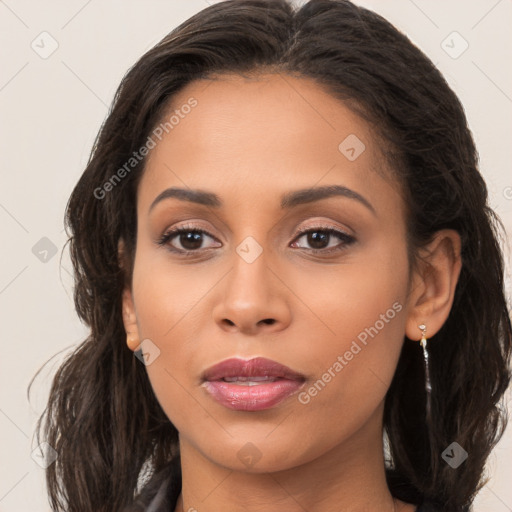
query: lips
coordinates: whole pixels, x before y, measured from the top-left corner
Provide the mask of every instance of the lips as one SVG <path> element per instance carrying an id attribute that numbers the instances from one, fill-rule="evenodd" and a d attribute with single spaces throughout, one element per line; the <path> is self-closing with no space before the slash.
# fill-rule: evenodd
<path id="1" fill-rule="evenodd" d="M 228 408 L 236 410 L 255 411 L 270 408 L 282 401 L 302 387 L 305 381 L 305 376 L 277 362 L 265 358 L 259 357 L 248 360 L 234 358 L 226 360 L 206 370 L 203 375 L 203 386 L 212 398 Z"/>
<path id="2" fill-rule="evenodd" d="M 277 362 L 262 357 L 258 357 L 249 360 L 245 360 L 237 358 L 228 359 L 218 364 L 211 367 L 204 372 L 203 377 L 204 380 L 213 381 L 225 379 L 228 380 L 239 378 L 246 381 L 259 378 L 269 378 L 275 380 L 279 378 L 293 380 L 304 380 L 304 376 Z"/>

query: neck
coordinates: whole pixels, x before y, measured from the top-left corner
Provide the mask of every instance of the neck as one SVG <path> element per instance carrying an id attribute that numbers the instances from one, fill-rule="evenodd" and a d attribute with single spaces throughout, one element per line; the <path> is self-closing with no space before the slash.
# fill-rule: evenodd
<path id="1" fill-rule="evenodd" d="M 221 510 L 243 510 L 249 512 L 261 511 L 316 512 L 344 511 L 349 512 L 388 512 L 414 510 L 399 502 L 395 503 L 386 484 L 382 435 L 382 408 L 378 413 L 353 435 L 316 458 L 284 470 L 255 472 L 242 471 L 219 465 L 207 458 L 192 445 L 180 436 L 182 475 L 182 490 L 175 512 L 189 511 L 214 512 Z"/>

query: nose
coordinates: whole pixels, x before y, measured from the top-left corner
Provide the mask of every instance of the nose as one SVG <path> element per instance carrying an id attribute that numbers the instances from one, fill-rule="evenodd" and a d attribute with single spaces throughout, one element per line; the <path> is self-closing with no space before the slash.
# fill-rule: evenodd
<path id="1" fill-rule="evenodd" d="M 252 335 L 260 333 L 270 334 L 285 329 L 291 321 L 291 314 L 289 301 L 291 293 L 277 270 L 269 267 L 263 252 L 254 262 L 249 263 L 235 253 L 233 267 L 223 280 L 224 285 L 219 294 L 217 302 L 213 309 L 213 319 L 224 332 L 238 332 Z"/>

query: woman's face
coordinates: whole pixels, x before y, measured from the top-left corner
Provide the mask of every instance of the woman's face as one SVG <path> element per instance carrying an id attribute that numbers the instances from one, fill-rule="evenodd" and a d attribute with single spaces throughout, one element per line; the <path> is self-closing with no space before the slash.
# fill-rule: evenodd
<path id="1" fill-rule="evenodd" d="M 132 289 L 124 297 L 125 310 L 135 315 L 137 335 L 149 355 L 146 368 L 157 399 L 180 434 L 180 443 L 217 464 L 249 471 L 273 471 L 297 466 L 334 450 L 363 448 L 381 436 L 383 401 L 393 375 L 404 338 L 408 314 L 408 265 L 403 202 L 367 124 L 312 81 L 274 73 L 250 80 L 234 76 L 191 83 L 174 98 L 175 118 L 156 133 L 137 195 L 138 230 Z M 204 373 L 210 367 L 230 358 L 247 360 L 259 357 L 273 360 L 297 373 L 292 376 L 276 375 L 258 366 L 251 377 L 236 367 L 228 376 L 239 382 L 224 382 L 222 371 L 205 382 Z M 335 194 L 318 193 L 326 187 L 338 187 Z M 186 232 L 165 238 L 166 233 L 181 228 Z M 175 188 L 185 190 L 179 195 L 163 192 Z M 199 190 L 209 200 L 199 202 Z"/>

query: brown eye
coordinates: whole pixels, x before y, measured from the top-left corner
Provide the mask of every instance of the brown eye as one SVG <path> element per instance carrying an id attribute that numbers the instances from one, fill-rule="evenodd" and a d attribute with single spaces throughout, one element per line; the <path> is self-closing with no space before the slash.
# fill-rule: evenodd
<path id="1" fill-rule="evenodd" d="M 302 231 L 296 239 L 292 246 L 311 250 L 313 252 L 330 252 L 334 250 L 341 250 L 347 246 L 355 242 L 355 238 L 341 231 L 331 228 L 326 228 L 318 227 Z M 297 241 L 304 238 L 306 243 L 310 247 L 299 246 Z"/>
<path id="2" fill-rule="evenodd" d="M 206 249 L 212 247 L 204 247 L 203 244 L 209 239 L 215 241 L 214 237 L 205 231 L 195 228 L 183 227 L 166 232 L 157 243 L 163 246 L 168 246 L 170 250 L 179 253 L 196 252 L 201 249 Z"/>

